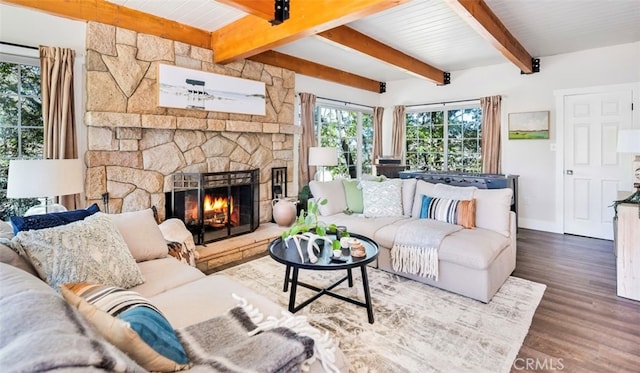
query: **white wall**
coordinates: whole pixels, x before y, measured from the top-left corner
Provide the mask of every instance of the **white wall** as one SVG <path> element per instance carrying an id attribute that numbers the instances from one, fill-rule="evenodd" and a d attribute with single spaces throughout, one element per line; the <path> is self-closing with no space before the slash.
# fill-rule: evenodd
<path id="1" fill-rule="evenodd" d="M 415 79 L 387 82 L 387 93 L 381 95 L 380 105 L 385 107 L 384 137 L 385 141 L 385 151 L 390 148 L 391 114 L 394 105 L 405 105 L 479 98 L 485 96 L 502 95 L 502 137 L 503 151 L 502 173 L 519 174 L 519 225 L 523 227 L 558 232 L 562 232 L 562 216 L 558 216 L 558 211 L 562 211 L 562 196 L 557 195 L 556 188 L 562 181 L 562 169 L 557 166 L 557 157 L 561 155 L 552 150 L 558 131 L 563 130 L 556 127 L 554 91 L 575 88 L 640 82 L 640 42 L 541 58 L 541 72 L 522 76 L 516 67 L 508 63 L 480 68 L 452 72 L 451 85 L 438 86 L 423 80 Z M 508 113 L 547 110 L 551 111 L 550 140 L 507 140 Z M 635 97 L 636 108 L 640 107 L 639 100 Z M 636 109 L 635 121 L 639 120 Z"/>
<path id="2" fill-rule="evenodd" d="M 0 4 L 0 41 L 29 46 L 37 47 L 41 45 L 74 49 L 76 53 L 74 68 L 75 74 L 74 81 L 75 103 L 75 116 L 79 142 L 78 146 L 79 156 L 83 160 L 86 149 L 86 129 L 83 123 L 83 118 L 85 97 L 84 93 L 85 71 L 86 23 L 55 16 L 21 7 Z"/>

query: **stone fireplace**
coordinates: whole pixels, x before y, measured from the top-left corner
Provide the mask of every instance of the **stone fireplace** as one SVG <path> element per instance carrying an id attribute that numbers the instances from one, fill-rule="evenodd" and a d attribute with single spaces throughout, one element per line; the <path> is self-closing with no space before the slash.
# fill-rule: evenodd
<path id="1" fill-rule="evenodd" d="M 293 170 L 298 169 L 293 160 L 294 135 L 301 133 L 301 127 L 293 125 L 295 74 L 291 71 L 247 60 L 223 65 L 214 64 L 212 51 L 179 42 L 90 21 L 87 28 L 86 79 L 86 108 L 84 122 L 87 132 L 87 150 L 85 157 L 87 167 L 86 188 L 87 203 L 97 203 L 102 207 L 102 195 L 108 192 L 110 213 L 133 211 L 156 206 L 162 220 L 166 217 L 166 196 L 172 189 L 172 175 L 178 173 L 213 173 L 235 171 L 259 170 L 259 222 L 268 222 L 271 218 L 271 168 L 276 167 L 287 167 L 289 180 L 293 180 Z M 216 112 L 193 109 L 175 109 L 159 107 L 157 103 L 157 67 L 159 63 L 168 64 L 220 74 L 266 82 L 266 112 L 264 116 Z M 288 190 L 295 190 L 291 182 Z"/>
<path id="2" fill-rule="evenodd" d="M 259 199 L 259 170 L 236 171 L 209 173 L 181 173 L 172 175 L 173 184 L 171 192 L 166 193 L 166 207 L 167 217 L 177 218 L 183 221 L 194 237 L 194 241 L 199 245 L 251 232 L 258 228 L 260 222 Z"/>

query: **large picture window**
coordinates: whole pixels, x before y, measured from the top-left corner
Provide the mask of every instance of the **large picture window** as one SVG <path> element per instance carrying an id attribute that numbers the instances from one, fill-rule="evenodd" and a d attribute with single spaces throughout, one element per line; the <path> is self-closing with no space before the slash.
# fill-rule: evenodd
<path id="1" fill-rule="evenodd" d="M 328 167 L 333 176 L 341 176 L 355 178 L 359 177 L 363 174 L 370 174 L 372 170 L 371 160 L 373 141 L 373 119 L 371 110 L 363 111 L 352 109 L 339 108 L 317 104 L 316 109 L 316 133 L 319 146 L 328 147 L 334 147 L 338 149 L 338 167 Z"/>
<path id="2" fill-rule="evenodd" d="M 446 171 L 481 172 L 481 138 L 482 114 L 480 106 L 461 107 L 433 110 L 424 110 L 406 113 L 406 163 L 412 169 L 424 168 L 429 170 Z"/>
<path id="3" fill-rule="evenodd" d="M 6 199 L 6 192 L 8 177 L 8 167 L 10 159 L 23 159 L 42 158 L 43 150 L 43 123 L 41 110 L 40 73 L 39 60 L 35 58 L 18 57 L 0 54 L 0 220 L 7 220 L 10 215 L 20 215 L 31 206 L 37 204 L 37 199 Z"/>

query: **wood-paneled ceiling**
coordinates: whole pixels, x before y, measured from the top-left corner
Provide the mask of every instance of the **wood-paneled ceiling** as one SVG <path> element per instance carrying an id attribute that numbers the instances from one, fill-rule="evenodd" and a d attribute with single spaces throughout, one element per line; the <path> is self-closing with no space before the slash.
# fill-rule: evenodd
<path id="1" fill-rule="evenodd" d="M 507 62 L 514 64 L 514 74 L 533 72 L 532 58 L 541 58 L 542 71 L 546 56 L 606 46 L 640 41 L 640 0 L 314 0 L 290 0 L 290 18 L 279 25 L 271 25 L 275 0 L 0 0 L 4 3 L 20 5 L 71 18 L 102 22 L 213 49 L 215 62 L 224 63 L 245 58 L 284 67 L 302 74 L 376 92 L 380 92 L 381 82 L 419 77 L 440 85 L 447 83 L 448 72 Z M 455 73 L 450 82 L 455 85 Z"/>

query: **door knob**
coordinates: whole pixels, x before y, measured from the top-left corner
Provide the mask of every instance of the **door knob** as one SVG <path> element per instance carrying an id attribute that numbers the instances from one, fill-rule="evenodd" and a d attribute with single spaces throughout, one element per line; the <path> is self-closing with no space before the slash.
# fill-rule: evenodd
<path id="1" fill-rule="evenodd" d="M 573 175 L 573 170 L 566 170 L 566 175 Z"/>

